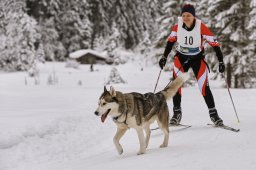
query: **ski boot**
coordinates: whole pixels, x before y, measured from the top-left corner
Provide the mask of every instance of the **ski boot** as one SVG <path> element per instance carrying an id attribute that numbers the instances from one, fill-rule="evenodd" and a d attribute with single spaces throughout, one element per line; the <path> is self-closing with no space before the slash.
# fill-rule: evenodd
<path id="1" fill-rule="evenodd" d="M 215 108 L 211 108 L 210 110 L 209 108 L 209 112 L 211 120 L 214 124 L 214 125 L 219 126 L 223 126 L 224 124 L 223 125 L 223 120 L 219 117 L 216 109 Z"/>
<path id="2" fill-rule="evenodd" d="M 173 116 L 170 121 L 170 125 L 175 125 L 173 126 L 178 125 L 179 125 L 182 117 L 182 114 L 181 107 L 174 107 L 173 110 L 173 114 L 174 112 Z"/>

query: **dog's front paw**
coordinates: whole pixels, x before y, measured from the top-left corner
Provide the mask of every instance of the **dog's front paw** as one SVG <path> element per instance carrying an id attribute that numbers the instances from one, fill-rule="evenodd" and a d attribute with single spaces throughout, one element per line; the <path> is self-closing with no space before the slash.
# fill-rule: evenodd
<path id="1" fill-rule="evenodd" d="M 168 144 L 162 144 L 161 143 L 160 148 L 164 148 L 168 146 Z"/>
<path id="2" fill-rule="evenodd" d="M 118 150 L 118 154 L 121 155 L 123 153 L 123 149 L 122 148 Z"/>
<path id="3" fill-rule="evenodd" d="M 136 153 L 138 154 L 136 155 L 141 155 L 145 153 L 145 151 L 140 151 Z"/>
<path id="4" fill-rule="evenodd" d="M 116 149 L 119 155 L 121 155 L 123 153 L 123 149 L 121 145 L 122 144 L 120 144 L 116 142 L 115 143 Z"/>

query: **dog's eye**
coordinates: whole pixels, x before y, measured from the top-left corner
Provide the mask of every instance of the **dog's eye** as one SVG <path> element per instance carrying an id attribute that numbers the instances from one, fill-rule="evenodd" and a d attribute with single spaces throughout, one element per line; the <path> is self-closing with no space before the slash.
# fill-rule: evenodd
<path id="1" fill-rule="evenodd" d="M 103 106 L 107 104 L 108 103 L 102 103 Z"/>

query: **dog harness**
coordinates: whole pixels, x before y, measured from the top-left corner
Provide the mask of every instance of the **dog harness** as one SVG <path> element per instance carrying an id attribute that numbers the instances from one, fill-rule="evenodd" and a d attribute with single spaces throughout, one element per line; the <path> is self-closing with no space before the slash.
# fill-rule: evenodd
<path id="1" fill-rule="evenodd" d="M 125 97 L 127 98 L 124 98 L 124 105 L 127 106 L 123 112 L 123 113 L 122 113 L 118 116 L 112 118 L 115 123 L 124 124 L 128 126 L 127 122 L 127 118 L 128 112 L 129 111 L 128 107 L 130 107 L 129 104 L 128 99 L 129 101 L 129 97 Z M 121 116 L 124 114 L 125 114 L 125 120 L 123 122 L 119 122 L 118 119 L 122 117 Z"/>
<path id="2" fill-rule="evenodd" d="M 118 120 L 123 114 L 118 115 L 120 116 L 114 117 L 112 118 L 115 123 L 117 123 L 124 124 L 128 126 L 127 121 L 127 119 L 128 109 L 125 114 L 125 120 L 123 122 L 119 122 Z"/>

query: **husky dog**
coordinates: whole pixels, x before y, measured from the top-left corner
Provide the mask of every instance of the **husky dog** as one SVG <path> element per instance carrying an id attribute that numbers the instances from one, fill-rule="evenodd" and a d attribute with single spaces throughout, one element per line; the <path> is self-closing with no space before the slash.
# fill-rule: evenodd
<path id="1" fill-rule="evenodd" d="M 102 124 L 104 122 L 108 115 L 112 116 L 113 121 L 117 124 L 117 131 L 113 139 L 116 148 L 119 154 L 123 154 L 123 148 L 119 142 L 121 138 L 125 133 L 128 128 L 133 128 L 137 131 L 138 139 L 139 137 L 140 148 L 137 155 L 144 154 L 149 142 L 151 132 L 150 125 L 156 120 L 160 129 L 164 132 L 164 138 L 163 143 L 159 146 L 162 148 L 168 146 L 169 134 L 169 112 L 166 100 L 174 96 L 177 91 L 187 79 L 187 74 L 183 73 L 178 77 L 163 90 L 155 94 L 153 93 L 148 93 L 142 94 L 134 92 L 128 93 L 124 93 L 117 91 L 111 86 L 109 92 L 104 86 L 104 91 L 99 99 L 97 111 L 96 109 L 95 114 L 101 117 Z M 145 130 L 146 137 L 145 139 L 143 130 Z"/>

